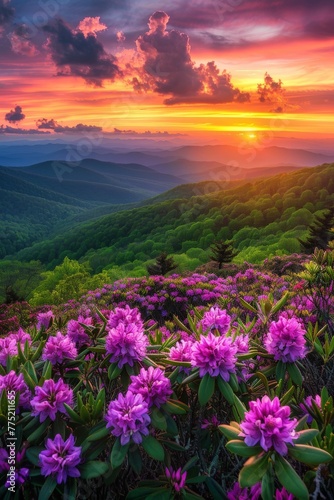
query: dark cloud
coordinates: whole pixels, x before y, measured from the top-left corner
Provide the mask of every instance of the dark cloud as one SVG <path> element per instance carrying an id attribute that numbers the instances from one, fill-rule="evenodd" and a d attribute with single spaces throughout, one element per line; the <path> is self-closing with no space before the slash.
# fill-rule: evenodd
<path id="1" fill-rule="evenodd" d="M 99 42 L 94 34 L 88 34 L 87 36 L 79 30 L 75 32 L 60 19 L 58 19 L 42 28 L 49 34 L 47 46 L 51 54 L 52 59 L 59 70 L 58 75 L 69 75 L 80 76 L 88 83 L 97 86 L 102 86 L 103 80 L 114 80 L 120 73 L 116 57 L 105 52 L 103 45 Z"/>
<path id="2" fill-rule="evenodd" d="M 11 123 L 16 123 L 23 120 L 25 117 L 25 116 L 22 112 L 22 107 L 17 105 L 16 107 L 5 115 L 5 120 L 10 122 Z"/>
<path id="3" fill-rule="evenodd" d="M 331 19 L 324 19 L 317 21 L 313 21 L 305 26 L 304 31 L 305 34 L 313 38 L 319 39 L 334 38 L 334 14 Z M 334 8 L 334 3 L 333 6 Z"/>
<path id="4" fill-rule="evenodd" d="M 8 35 L 8 39 L 10 40 L 12 51 L 18 54 L 21 54 L 30 57 L 34 56 L 39 53 L 39 52 L 33 43 L 29 40 L 30 36 L 30 29 L 24 24 L 16 25 L 13 32 Z"/>
<path id="5" fill-rule="evenodd" d="M 36 122 L 37 129 L 39 130 L 43 129 L 48 130 L 52 130 L 56 133 L 75 133 L 98 132 L 102 132 L 102 127 L 95 126 L 82 124 L 80 123 L 72 127 L 70 126 L 64 126 L 58 123 L 56 120 L 52 119 L 48 120 L 43 118 Z"/>
<path id="6" fill-rule="evenodd" d="M 178 134 L 172 134 L 166 131 L 160 132 L 162 131 L 153 131 L 155 132 L 149 131 L 139 132 L 132 130 L 122 130 L 115 128 L 114 127 L 114 131 L 110 134 L 115 135 L 131 136 L 152 137 L 178 136 L 182 136 L 185 134 L 176 133 Z"/>
<path id="7" fill-rule="evenodd" d="M 271 111 L 279 113 L 283 112 L 286 104 L 285 91 L 283 84 L 281 80 L 275 81 L 266 71 L 264 78 L 264 83 L 257 86 L 257 94 L 258 92 L 260 102 L 274 103 L 277 107 Z"/>
<path id="8" fill-rule="evenodd" d="M 10 0 L 0 0 L 0 27 L 6 23 L 11 20 L 12 17 L 14 16 L 15 10 L 10 4 Z"/>
<path id="9" fill-rule="evenodd" d="M 236 101 L 241 102 L 249 101 L 249 94 L 243 93 L 232 85 L 230 76 L 226 71 L 220 72 L 215 63 L 210 62 L 197 68 L 191 58 L 189 36 L 176 30 L 166 31 L 169 17 L 164 11 L 157 11 L 149 19 L 149 31 L 137 39 L 137 49 L 144 59 L 141 75 L 131 80 L 135 90 L 141 91 L 151 89 L 162 95 L 171 95 L 164 102 L 169 105 L 179 103 L 224 103 Z"/>
<path id="10" fill-rule="evenodd" d="M 0 135 L 6 134 L 10 134 L 27 135 L 49 134 L 49 132 L 46 132 L 34 129 L 25 129 L 8 126 L 0 125 Z"/>

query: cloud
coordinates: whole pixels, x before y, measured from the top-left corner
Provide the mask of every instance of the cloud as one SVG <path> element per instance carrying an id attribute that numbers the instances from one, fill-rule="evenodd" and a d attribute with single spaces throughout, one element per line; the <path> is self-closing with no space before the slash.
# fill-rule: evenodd
<path id="1" fill-rule="evenodd" d="M 126 38 L 123 32 L 121 31 L 117 31 L 116 36 L 118 42 L 123 42 L 127 39 Z"/>
<path id="2" fill-rule="evenodd" d="M 20 25 L 16 26 L 14 31 L 8 35 L 8 39 L 10 40 L 11 46 L 14 53 L 25 55 L 29 57 L 32 57 L 38 54 L 39 52 L 33 43 L 29 40 L 30 36 L 30 32 L 28 28 L 24 23 Z"/>
<path id="3" fill-rule="evenodd" d="M 23 120 L 25 117 L 25 116 L 22 112 L 22 107 L 17 105 L 16 107 L 5 115 L 5 120 L 10 122 L 11 123 L 16 123 Z"/>
<path id="4" fill-rule="evenodd" d="M 81 30 L 75 32 L 60 19 L 58 19 L 42 28 L 49 34 L 47 45 L 52 59 L 59 70 L 58 75 L 62 76 L 66 75 L 70 75 L 82 77 L 86 82 L 95 86 L 102 86 L 103 80 L 109 80 L 113 81 L 116 77 L 120 76 L 120 72 L 116 58 L 112 55 L 106 53 L 103 46 L 97 39 L 94 33 L 85 35 Z"/>
<path id="5" fill-rule="evenodd" d="M 0 0 L 0 34 L 1 32 L 1 26 L 5 24 L 9 21 L 10 21 L 13 16 L 15 12 L 15 10 L 10 4 L 10 0 Z"/>
<path id="6" fill-rule="evenodd" d="M 36 122 L 37 129 L 39 130 L 43 129 L 48 130 L 52 130 L 56 133 L 74 133 L 97 132 L 102 132 L 102 127 L 95 126 L 91 125 L 87 125 L 80 123 L 72 127 L 70 126 L 64 126 L 58 123 L 56 120 L 52 119 L 48 120 L 43 118 Z"/>
<path id="7" fill-rule="evenodd" d="M 231 84 L 231 77 L 225 70 L 221 72 L 213 61 L 197 67 L 191 58 L 189 37 L 185 33 L 175 30 L 167 31 L 169 15 L 162 11 L 157 11 L 149 19 L 149 31 L 139 37 L 136 42 L 138 52 L 143 57 L 143 65 L 137 77 L 132 80 L 133 87 L 138 91 L 150 89 L 159 94 L 172 96 L 163 101 L 168 105 L 179 103 L 214 103 L 245 102 L 250 100 L 249 94 L 242 92 Z"/>
<path id="8" fill-rule="evenodd" d="M 184 134 L 177 133 L 175 134 L 170 133 L 166 131 L 160 132 L 162 131 L 153 131 L 155 132 L 149 131 L 139 132 L 132 130 L 123 130 L 115 128 L 114 127 L 114 131 L 110 134 L 115 135 L 117 135 L 122 136 L 120 135 L 131 136 L 152 137 L 179 136 L 183 136 Z"/>
<path id="9" fill-rule="evenodd" d="M 264 83 L 257 86 L 257 94 L 258 92 L 260 102 L 264 102 L 273 103 L 278 106 L 272 111 L 282 113 L 286 104 L 285 91 L 283 84 L 281 80 L 275 81 L 266 71 L 264 78 Z"/>
<path id="10" fill-rule="evenodd" d="M 79 24 L 77 29 L 81 31 L 85 36 L 87 36 L 91 34 L 96 35 L 97 32 L 103 31 L 107 29 L 106 25 L 100 22 L 100 17 L 85 17 Z"/>
<path id="11" fill-rule="evenodd" d="M 23 135 L 27 134 L 28 135 L 49 134 L 49 132 L 46 132 L 34 129 L 25 129 L 8 126 L 0 125 L 0 135 L 7 134 L 16 134 Z"/>

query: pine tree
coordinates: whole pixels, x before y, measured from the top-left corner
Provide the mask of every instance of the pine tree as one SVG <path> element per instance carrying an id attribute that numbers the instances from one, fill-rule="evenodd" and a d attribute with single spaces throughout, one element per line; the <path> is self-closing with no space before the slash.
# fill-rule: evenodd
<path id="1" fill-rule="evenodd" d="M 325 211 L 322 215 L 316 217 L 314 222 L 309 228 L 309 234 L 308 238 L 304 241 L 298 238 L 298 240 L 301 245 L 303 252 L 307 254 L 312 254 L 316 248 L 324 250 L 328 247 L 329 242 L 334 239 L 334 233 L 332 229 L 334 225 L 334 209 L 333 207 Z"/>
<path id="2" fill-rule="evenodd" d="M 233 247 L 233 241 L 217 241 L 210 247 L 212 251 L 211 259 L 218 263 L 219 270 L 221 268 L 223 263 L 228 263 L 232 261 L 232 260 L 238 253 Z"/>
<path id="3" fill-rule="evenodd" d="M 167 253 L 163 252 L 156 258 L 156 262 L 154 264 L 150 265 L 147 266 L 147 270 L 150 275 L 161 275 L 165 276 L 168 273 L 175 269 L 176 269 L 177 265 L 174 260 L 173 257 L 168 257 Z"/>

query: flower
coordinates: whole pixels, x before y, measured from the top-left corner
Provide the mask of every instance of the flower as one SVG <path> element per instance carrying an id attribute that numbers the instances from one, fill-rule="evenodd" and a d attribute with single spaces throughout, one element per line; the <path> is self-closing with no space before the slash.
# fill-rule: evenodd
<path id="1" fill-rule="evenodd" d="M 19 330 L 15 333 L 10 333 L 12 334 L 8 335 L 8 339 L 13 340 L 15 340 L 16 344 L 19 342 L 21 346 L 21 348 L 24 348 L 25 343 L 27 340 L 29 345 L 32 343 L 31 336 L 21 328 L 19 328 Z"/>
<path id="2" fill-rule="evenodd" d="M 249 350 L 249 336 L 247 335 L 240 335 L 242 334 L 238 335 L 234 338 L 234 344 L 237 348 L 237 352 L 240 353 L 247 353 Z"/>
<path id="3" fill-rule="evenodd" d="M 203 421 L 201 425 L 201 429 L 205 429 L 209 428 L 209 429 L 213 430 L 217 429 L 220 423 L 220 422 L 216 416 L 212 414 L 211 418 L 205 419 Z"/>
<path id="4" fill-rule="evenodd" d="M 308 416 L 307 421 L 308 425 L 309 424 L 313 421 L 313 416 L 309 413 L 313 411 L 313 403 L 319 407 L 321 410 L 321 397 L 322 396 L 318 395 L 313 396 L 315 397 L 309 396 L 304 399 L 304 402 L 299 405 L 303 413 L 303 414 Z"/>
<path id="5" fill-rule="evenodd" d="M 280 490 L 276 489 L 275 496 L 275 500 L 294 500 L 294 495 L 290 493 L 284 488 L 281 489 L 283 490 Z"/>
<path id="6" fill-rule="evenodd" d="M 31 415 L 40 417 L 40 422 L 43 422 L 48 416 L 53 422 L 56 418 L 56 412 L 66 413 L 64 403 L 71 405 L 73 404 L 73 390 L 60 379 L 56 382 L 52 379 L 50 379 L 45 381 L 42 387 L 37 386 L 35 389 L 35 396 L 31 401 L 32 410 Z"/>
<path id="7" fill-rule="evenodd" d="M 261 483 L 257 483 L 249 489 L 247 488 L 241 488 L 240 483 L 236 482 L 233 487 L 227 494 L 227 496 L 228 500 L 258 500 L 261 496 Z"/>
<path id="8" fill-rule="evenodd" d="M 273 321 L 270 325 L 268 333 L 264 340 L 264 344 L 269 354 L 273 354 L 276 361 L 282 361 L 285 363 L 292 363 L 299 359 L 305 358 L 306 352 L 306 347 L 305 349 L 306 340 L 305 336 L 306 332 L 304 328 L 296 318 L 286 318 L 281 315 L 277 322 Z"/>
<path id="9" fill-rule="evenodd" d="M 180 340 L 174 345 L 176 346 L 171 347 L 169 354 L 169 360 L 190 362 L 191 361 L 192 349 L 193 342 L 189 340 Z M 191 369 L 183 367 L 179 367 L 180 371 L 188 372 Z"/>
<path id="10" fill-rule="evenodd" d="M 217 337 L 210 333 L 206 336 L 201 335 L 199 340 L 193 344 L 191 362 L 192 366 L 199 368 L 199 374 L 201 378 L 208 374 L 213 377 L 220 375 L 225 381 L 229 381 L 231 373 L 235 373 L 235 367 L 237 360 L 235 355 L 238 347 L 233 344 L 233 340 L 229 337 Z"/>
<path id="11" fill-rule="evenodd" d="M 93 321 L 91 317 L 85 318 L 79 314 L 78 320 L 70 320 L 67 325 L 67 335 L 74 343 L 80 347 L 85 344 L 89 343 L 89 337 L 84 328 L 81 324 L 92 325 Z"/>
<path id="12" fill-rule="evenodd" d="M 29 475 L 29 469 L 24 467 L 19 469 L 17 466 L 22 459 L 24 455 L 24 451 L 16 454 L 15 473 L 15 483 L 20 485 L 24 483 L 27 479 Z M 10 471 L 9 458 L 9 452 L 4 448 L 0 448 L 0 473 Z M 6 480 L 5 487 L 8 488 L 12 485 L 9 479 Z M 7 476 L 8 477 L 8 473 Z"/>
<path id="13" fill-rule="evenodd" d="M 124 307 L 126 308 L 116 307 L 114 312 L 111 310 L 107 324 L 107 328 L 111 329 L 116 327 L 120 324 L 129 325 L 135 325 L 137 328 L 137 330 L 143 330 L 143 322 L 140 314 L 137 308 L 132 309 L 127 305 Z"/>
<path id="14" fill-rule="evenodd" d="M 180 492 L 185 486 L 187 475 L 187 471 L 186 471 L 182 473 L 182 469 L 180 468 L 176 470 L 175 470 L 171 467 L 166 467 L 165 470 L 165 474 L 166 476 L 169 480 L 173 488 L 176 492 Z"/>
<path id="15" fill-rule="evenodd" d="M 290 410 L 289 406 L 281 406 L 278 396 L 271 401 L 269 397 L 265 395 L 262 400 L 258 399 L 249 403 L 251 410 L 245 413 L 245 419 L 240 425 L 242 431 L 239 435 L 245 438 L 245 443 L 249 446 L 253 446 L 259 444 L 266 451 L 273 448 L 281 455 L 287 454 L 287 448 L 286 444 L 293 444 L 293 439 L 297 439 L 297 435 L 294 429 L 297 424 L 297 419 L 289 420 Z"/>
<path id="16" fill-rule="evenodd" d="M 7 359 L 8 356 L 13 357 L 17 355 L 18 354 L 17 343 L 15 339 L 7 337 L 8 338 L 0 338 L 0 364 L 6 367 Z"/>
<path id="17" fill-rule="evenodd" d="M 117 399 L 110 402 L 106 417 L 107 423 L 106 428 L 112 427 L 111 432 L 114 436 L 120 437 L 120 441 L 122 445 L 128 444 L 131 438 L 136 444 L 142 443 L 142 437 L 149 435 L 148 426 L 151 420 L 148 411 L 148 405 L 141 394 L 133 394 L 130 390 L 124 396 L 120 393 Z"/>
<path id="18" fill-rule="evenodd" d="M 18 407 L 29 408 L 30 404 L 31 394 L 29 389 L 23 378 L 23 374 L 21 372 L 18 376 L 13 369 L 8 374 L 4 375 L 0 375 L 0 397 L 3 390 L 7 393 L 14 391 L 15 393 L 19 393 L 19 397 L 17 405 Z"/>
<path id="19" fill-rule="evenodd" d="M 50 310 L 44 313 L 42 312 L 37 315 L 37 330 L 39 330 L 43 327 L 46 331 L 48 329 L 52 322 L 54 318 L 54 315 L 52 311 Z"/>
<path id="20" fill-rule="evenodd" d="M 148 340 L 143 330 L 140 330 L 135 323 L 131 324 L 120 323 L 115 327 L 111 328 L 108 333 L 106 339 L 106 352 L 112 355 L 109 361 L 113 363 L 117 362 L 120 369 L 126 364 L 133 366 L 135 361 L 140 361 L 145 357 Z"/>
<path id="21" fill-rule="evenodd" d="M 203 318 L 200 323 L 204 331 L 208 330 L 217 329 L 222 336 L 229 330 L 231 321 L 231 317 L 227 314 L 226 310 L 223 310 L 218 307 L 211 307 L 209 311 L 205 312 Z"/>
<path id="22" fill-rule="evenodd" d="M 135 394 L 141 394 L 150 408 L 152 405 L 159 407 L 164 404 L 172 393 L 171 384 L 170 380 L 165 376 L 163 371 L 159 368 L 154 368 L 151 366 L 146 370 L 145 368 L 141 368 L 139 375 L 131 375 L 131 382 L 128 389 Z"/>
<path id="23" fill-rule="evenodd" d="M 42 360 L 49 360 L 53 365 L 57 363 L 62 363 L 66 358 L 75 359 L 78 353 L 74 343 L 67 337 L 63 336 L 61 332 L 57 332 L 56 336 L 50 336 L 45 345 L 42 355 Z"/>
<path id="24" fill-rule="evenodd" d="M 80 473 L 76 466 L 81 462 L 81 447 L 74 446 L 74 438 L 72 434 L 65 442 L 59 433 L 54 437 L 54 440 L 47 438 L 46 449 L 39 454 L 39 458 L 41 466 L 41 474 L 45 476 L 56 475 L 57 484 L 66 483 L 67 477 L 79 477 Z"/>

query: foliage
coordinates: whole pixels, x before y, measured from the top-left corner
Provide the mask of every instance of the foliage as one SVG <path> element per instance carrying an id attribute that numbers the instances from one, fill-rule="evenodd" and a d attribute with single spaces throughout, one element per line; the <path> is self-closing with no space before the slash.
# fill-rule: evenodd
<path id="1" fill-rule="evenodd" d="M 223 263 L 228 263 L 232 261 L 234 257 L 239 253 L 233 249 L 233 241 L 217 241 L 211 246 L 212 254 L 211 259 L 218 263 L 218 268 L 221 269 Z"/>
<path id="2" fill-rule="evenodd" d="M 308 238 L 304 241 L 299 239 L 302 249 L 306 253 L 311 254 L 317 248 L 324 250 L 327 248 L 329 242 L 334 239 L 334 208 L 331 208 L 320 215 L 316 217 L 313 223 L 309 229 L 309 234 Z"/>
<path id="3" fill-rule="evenodd" d="M 156 259 L 155 263 L 147 266 L 147 270 L 150 275 L 160 275 L 164 276 L 177 268 L 177 265 L 174 260 L 173 257 L 168 257 L 167 253 L 163 251 Z"/>

